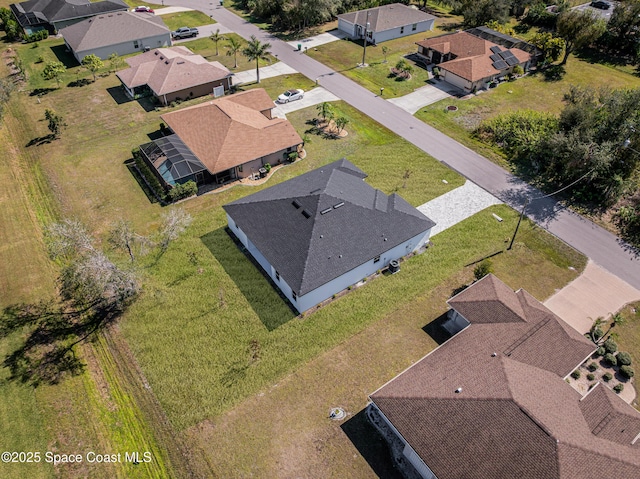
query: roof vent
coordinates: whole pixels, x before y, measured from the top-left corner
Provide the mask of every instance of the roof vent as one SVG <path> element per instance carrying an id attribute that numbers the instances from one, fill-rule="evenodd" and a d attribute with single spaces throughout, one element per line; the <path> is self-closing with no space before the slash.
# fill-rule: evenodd
<path id="1" fill-rule="evenodd" d="M 311 215 L 310 214 L 307 210 L 302 210 L 302 214 L 305 218 L 309 219 Z"/>
<path id="2" fill-rule="evenodd" d="M 186 62 L 182 61 L 178 61 L 177 64 L 183 64 Z"/>
<path id="3" fill-rule="evenodd" d="M 327 214 L 328 212 L 332 211 L 332 210 L 331 206 L 330 208 L 325 209 L 321 211 L 321 215 Z"/>
<path id="4" fill-rule="evenodd" d="M 167 60 L 165 60 L 165 64 L 167 64 L 168 66 L 169 62 L 168 60 Z"/>
<path id="5" fill-rule="evenodd" d="M 323 235 L 321 233 L 320 238 L 323 238 Z"/>
<path id="6" fill-rule="evenodd" d="M 154 51 L 154 53 L 156 56 L 160 54 L 159 53 L 156 49 L 156 51 Z"/>
<path id="7" fill-rule="evenodd" d="M 455 392 L 456 393 L 458 394 L 462 392 L 462 388 L 460 387 L 456 389 Z"/>
<path id="8" fill-rule="evenodd" d="M 342 255 L 340 253 L 339 258 L 342 258 Z"/>
<path id="9" fill-rule="evenodd" d="M 496 357 L 497 355 L 496 351 L 495 353 L 494 351 L 491 355 L 492 357 Z"/>
<path id="10" fill-rule="evenodd" d="M 335 209 L 339 208 L 345 204 L 344 202 L 341 202 L 333 206 L 334 210 Z"/>
<path id="11" fill-rule="evenodd" d="M 320 188 L 313 190 L 309 193 L 311 194 L 315 194 L 320 192 L 323 190 Z"/>
<path id="12" fill-rule="evenodd" d="M 293 206 L 297 209 L 298 209 L 302 206 L 301 205 L 297 200 L 293 200 L 292 203 Z"/>

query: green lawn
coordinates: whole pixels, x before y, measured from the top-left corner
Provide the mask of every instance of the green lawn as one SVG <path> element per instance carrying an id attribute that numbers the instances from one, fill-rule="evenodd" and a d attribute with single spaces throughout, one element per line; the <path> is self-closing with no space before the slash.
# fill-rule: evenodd
<path id="1" fill-rule="evenodd" d="M 197 10 L 187 11 L 167 14 L 160 16 L 168 28 L 172 31 L 184 26 L 191 27 L 197 27 L 217 23 L 211 17 Z"/>
<path id="2" fill-rule="evenodd" d="M 215 44 L 208 36 L 180 44 L 187 47 L 192 51 L 204 57 L 210 61 L 218 61 L 233 71 L 242 71 L 256 68 L 255 61 L 248 61 L 246 57 L 239 51 L 236 56 L 238 68 L 234 68 L 234 56 L 227 54 L 228 50 L 226 47 L 227 41 L 223 40 L 218 42 L 218 55 L 216 55 L 216 49 Z M 223 35 L 229 38 L 234 37 L 246 46 L 246 41 L 241 37 L 234 33 Z M 269 55 L 269 61 L 260 61 L 260 66 L 265 66 L 276 61 L 275 57 Z"/>
<path id="3" fill-rule="evenodd" d="M 625 319 L 625 323 L 615 327 L 613 331 L 617 336 L 616 340 L 619 346 L 619 350 L 628 352 L 632 357 L 632 366 L 635 372 L 640 374 L 640 302 L 636 302 L 625 306 L 620 312 Z M 635 404 L 636 408 L 640 410 L 640 394 L 639 377 L 635 376 L 633 382 L 636 392 L 636 399 Z M 631 387 L 628 383 L 624 388 Z"/>

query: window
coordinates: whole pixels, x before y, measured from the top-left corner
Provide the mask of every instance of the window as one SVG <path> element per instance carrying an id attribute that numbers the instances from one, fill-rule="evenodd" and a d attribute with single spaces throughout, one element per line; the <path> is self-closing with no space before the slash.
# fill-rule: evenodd
<path id="1" fill-rule="evenodd" d="M 243 172 L 243 165 L 239 165 L 238 167 L 238 171 L 241 172 Z"/>
<path id="2" fill-rule="evenodd" d="M 278 280 L 280 280 L 280 275 L 278 271 L 276 269 L 275 274 L 276 280 L 280 281 Z"/>
<path id="3" fill-rule="evenodd" d="M 380 256 L 376 256 L 374 259 L 374 264 L 379 262 L 380 260 Z"/>
<path id="4" fill-rule="evenodd" d="M 403 34 L 404 32 L 404 26 L 402 27 L 400 27 L 400 34 Z"/>
<path id="5" fill-rule="evenodd" d="M 132 43 L 134 44 L 134 48 L 137 48 L 135 49 L 139 48 L 139 44 L 138 40 L 136 40 Z"/>
<path id="6" fill-rule="evenodd" d="M 412 27 L 412 31 L 416 31 L 417 27 L 417 24 L 413 24 Z"/>
<path id="7" fill-rule="evenodd" d="M 292 297 L 295 302 L 297 299 L 297 297 L 296 293 L 292 291 Z"/>

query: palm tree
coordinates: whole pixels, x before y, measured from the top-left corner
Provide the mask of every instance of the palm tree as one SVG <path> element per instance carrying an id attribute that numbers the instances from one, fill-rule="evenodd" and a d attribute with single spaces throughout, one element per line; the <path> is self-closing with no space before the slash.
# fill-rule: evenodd
<path id="1" fill-rule="evenodd" d="M 612 316 L 611 321 L 607 330 L 603 335 L 602 338 L 603 341 L 615 326 L 621 325 L 625 323 L 625 319 L 624 318 L 620 313 L 616 313 L 616 314 Z M 612 332 L 610 336 L 614 336 Z"/>
<path id="2" fill-rule="evenodd" d="M 333 118 L 334 114 L 332 105 L 328 102 L 324 102 L 316 106 L 317 111 L 318 111 L 320 116 L 322 117 L 324 121 L 327 121 L 327 119 L 331 120 Z"/>
<path id="3" fill-rule="evenodd" d="M 270 53 L 269 49 L 272 45 L 269 43 L 263 43 L 254 36 L 256 35 L 252 35 L 249 42 L 242 52 L 245 57 L 250 61 L 256 60 L 256 69 L 257 83 L 260 83 L 259 68 L 259 61 L 261 60 L 268 61 Z"/>
<path id="4" fill-rule="evenodd" d="M 338 134 L 340 134 L 343 130 L 345 126 L 350 122 L 347 118 L 340 116 L 342 117 L 338 117 L 335 121 L 336 126 L 338 129 Z"/>
<path id="5" fill-rule="evenodd" d="M 215 43 L 216 51 L 215 55 L 218 56 L 219 53 L 218 48 L 218 42 L 227 38 L 220 34 L 220 30 L 218 29 L 217 28 L 215 32 L 211 34 L 209 38 Z"/>
<path id="6" fill-rule="evenodd" d="M 226 56 L 232 56 L 233 54 L 234 60 L 234 69 L 238 68 L 237 63 L 237 53 L 241 51 L 243 47 L 243 43 L 235 37 L 231 37 L 227 39 L 228 43 L 226 47 L 227 49 Z"/>

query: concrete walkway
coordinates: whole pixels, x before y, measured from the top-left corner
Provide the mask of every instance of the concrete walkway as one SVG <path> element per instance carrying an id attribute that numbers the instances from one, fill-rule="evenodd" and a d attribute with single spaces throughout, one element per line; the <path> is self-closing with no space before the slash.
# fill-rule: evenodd
<path id="1" fill-rule="evenodd" d="M 299 40 L 287 42 L 294 50 L 298 50 L 298 45 L 301 45 L 302 50 L 313 48 L 324 44 L 343 39 L 347 37 L 346 33 L 345 33 L 336 29 L 325 33 Z"/>
<path id="2" fill-rule="evenodd" d="M 298 72 L 281 61 L 274 64 L 260 68 L 260 79 L 270 78 L 282 75 L 294 74 Z M 244 71 L 235 73 L 233 77 L 233 84 L 236 85 L 244 83 L 249 83 L 256 82 L 256 70 L 254 69 Z"/>
<path id="3" fill-rule="evenodd" d="M 627 303 L 640 300 L 640 291 L 590 260 L 582 274 L 577 278 L 544 302 L 545 306 L 581 333 L 588 332 L 596 318 L 601 317 L 607 318 L 623 307 Z"/>
<path id="4" fill-rule="evenodd" d="M 416 208 L 437 223 L 432 229 L 431 236 L 435 235 L 473 215 L 492 205 L 503 203 L 500 200 L 470 181 L 466 181 L 464 185 L 448 192 Z"/>
<path id="5" fill-rule="evenodd" d="M 272 111 L 273 116 L 281 118 L 286 118 L 286 114 L 298 110 L 319 104 L 324 102 L 337 101 L 340 99 L 339 98 L 322 87 L 317 87 L 305 93 L 303 99 L 283 104 L 276 103 L 276 107 Z"/>

